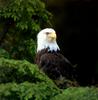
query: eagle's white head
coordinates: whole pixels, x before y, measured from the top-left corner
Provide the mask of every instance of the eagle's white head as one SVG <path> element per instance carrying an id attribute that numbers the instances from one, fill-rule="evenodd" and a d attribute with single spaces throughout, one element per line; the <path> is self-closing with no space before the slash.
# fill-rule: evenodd
<path id="1" fill-rule="evenodd" d="M 47 48 L 49 48 L 49 51 L 53 51 L 54 50 L 55 51 L 60 50 L 60 49 L 56 41 L 57 36 L 55 30 L 51 28 L 47 28 L 42 30 L 38 33 L 37 38 L 37 52 Z"/>

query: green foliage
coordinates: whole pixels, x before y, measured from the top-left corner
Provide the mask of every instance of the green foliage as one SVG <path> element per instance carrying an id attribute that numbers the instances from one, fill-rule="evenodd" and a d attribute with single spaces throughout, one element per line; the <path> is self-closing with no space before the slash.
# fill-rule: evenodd
<path id="1" fill-rule="evenodd" d="M 45 74 L 40 71 L 39 70 L 37 66 L 30 63 L 24 60 L 22 61 L 16 60 L 18 61 L 14 60 L 10 60 L 2 58 L 0 58 L 0 99 L 3 100 L 29 100 L 27 99 L 32 100 L 30 99 L 37 100 L 45 100 L 50 99 L 56 95 L 60 93 L 60 91 L 55 85 Z"/>
<path id="2" fill-rule="evenodd" d="M 9 0 L 8 4 L 7 4 L 1 8 L 0 12 L 0 16 L 6 19 L 8 18 L 12 19 L 15 23 L 16 27 L 17 28 L 21 30 L 22 30 L 26 29 L 24 30 L 30 29 L 34 32 L 39 31 L 41 23 L 42 24 L 44 25 L 44 21 L 45 23 L 48 22 L 49 17 L 50 13 L 45 9 L 45 4 L 39 0 L 25 0 L 27 1 L 21 0 Z"/>
<path id="3" fill-rule="evenodd" d="M 37 65 L 32 64 L 25 60 L 15 60 L 11 59 L 9 60 L 4 58 L 0 58 L 0 99 L 3 100 L 37 100 L 71 100 L 97 100 L 98 96 L 98 88 L 92 87 L 70 87 L 61 91 L 61 90 L 57 88 L 53 82 L 42 72 L 41 72 L 37 66 Z"/>
<path id="4" fill-rule="evenodd" d="M 0 59 L 2 57 L 6 58 L 10 58 L 10 57 L 9 53 L 5 50 L 0 48 Z"/>
<path id="5" fill-rule="evenodd" d="M 0 3 L 0 46 L 4 49 L 8 51 L 11 56 L 11 58 L 18 59 L 25 59 L 31 62 L 35 61 L 34 60 L 33 58 L 34 58 L 36 43 L 36 35 L 41 29 L 51 25 L 50 21 L 51 17 L 51 13 L 50 13 L 46 10 L 45 5 L 41 0 L 7 0 L 1 0 Z"/>
<path id="6" fill-rule="evenodd" d="M 36 44 L 34 40 L 32 39 L 28 39 L 30 40 L 23 40 L 23 42 L 13 47 L 13 49 L 11 51 L 11 57 L 15 59 L 21 59 L 25 59 L 31 62 L 33 62 L 35 58 L 36 50 Z M 21 57 L 22 58 L 20 58 L 20 57 Z"/>
<path id="7" fill-rule="evenodd" d="M 44 83 L 33 84 L 28 82 L 26 82 L 19 84 L 13 83 L 1 84 L 0 87 L 0 97 L 5 100 L 47 100 L 47 99 L 49 100 L 54 96 L 58 94 L 59 92 L 55 89 L 50 88 L 49 86 Z"/>
<path id="8" fill-rule="evenodd" d="M 98 88 L 93 87 L 89 88 L 91 87 L 72 87 L 74 88 L 69 88 L 64 90 L 63 93 L 60 94 L 54 97 L 52 100 L 97 100 L 98 98 Z"/>
<path id="9" fill-rule="evenodd" d="M 39 71 L 39 68 L 37 66 L 30 63 L 25 60 L 21 61 L 19 60 L 15 61 L 17 60 L 10 60 L 2 58 L 0 58 L 0 83 L 13 82 L 13 81 L 19 83 L 24 81 L 28 81 L 27 80 L 31 82 L 35 82 L 36 84 L 36 80 L 38 82 L 44 81 L 49 83 L 48 77 L 46 75 Z"/>

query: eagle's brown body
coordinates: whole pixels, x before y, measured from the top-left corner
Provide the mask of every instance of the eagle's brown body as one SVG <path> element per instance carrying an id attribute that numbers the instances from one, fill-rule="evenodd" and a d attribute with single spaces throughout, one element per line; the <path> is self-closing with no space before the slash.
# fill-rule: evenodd
<path id="1" fill-rule="evenodd" d="M 49 49 L 44 49 L 40 51 L 39 51 L 36 56 L 35 62 L 39 67 L 41 69 L 52 79 L 56 79 L 61 77 L 62 76 L 68 78 L 72 78 L 73 76 L 73 71 L 74 73 L 73 68 L 71 64 L 67 59 L 68 58 L 66 58 L 61 54 L 59 52 L 51 51 L 53 52 L 49 51 L 47 50 Z"/>

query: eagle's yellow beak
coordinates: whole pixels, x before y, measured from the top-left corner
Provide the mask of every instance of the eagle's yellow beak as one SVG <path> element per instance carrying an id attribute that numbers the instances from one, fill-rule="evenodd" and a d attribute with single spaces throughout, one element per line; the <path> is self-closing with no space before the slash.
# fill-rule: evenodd
<path id="1" fill-rule="evenodd" d="M 51 32 L 53 33 L 48 34 L 48 38 L 50 42 L 56 40 L 57 37 L 55 32 Z"/>

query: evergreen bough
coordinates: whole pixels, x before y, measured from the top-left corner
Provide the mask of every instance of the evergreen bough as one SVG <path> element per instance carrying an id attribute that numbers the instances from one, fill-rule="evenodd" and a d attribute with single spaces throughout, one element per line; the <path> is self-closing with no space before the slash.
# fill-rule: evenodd
<path id="1" fill-rule="evenodd" d="M 50 20 L 52 16 L 52 14 L 46 9 L 45 4 L 45 3 L 40 0 L 0 0 L 0 47 L 6 50 L 10 53 L 11 56 L 10 57 L 14 59 L 25 59 L 31 62 L 34 62 L 34 58 L 36 50 L 36 34 L 42 29 L 46 27 L 50 27 L 51 25 Z"/>
<path id="2" fill-rule="evenodd" d="M 0 100 L 49 100 L 53 97 L 57 95 L 62 91 L 58 89 L 52 81 L 52 80 L 49 79 L 45 74 L 40 71 L 36 65 L 32 64 L 27 61 L 23 60 L 24 61 L 9 60 L 4 58 L 0 58 Z"/>

